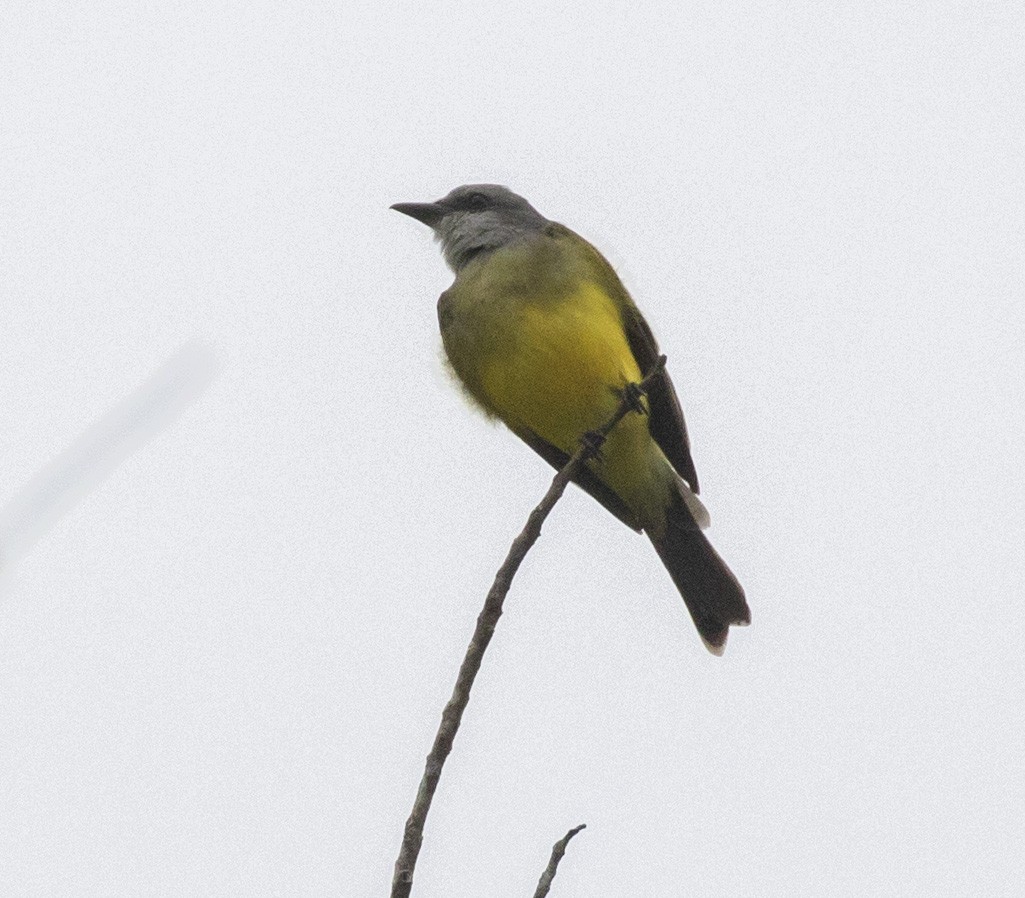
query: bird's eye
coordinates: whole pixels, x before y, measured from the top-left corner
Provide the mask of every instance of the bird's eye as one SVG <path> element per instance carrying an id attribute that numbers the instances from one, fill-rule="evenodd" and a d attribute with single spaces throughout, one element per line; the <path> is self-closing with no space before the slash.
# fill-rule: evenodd
<path id="1" fill-rule="evenodd" d="M 469 194 L 466 201 L 469 208 L 474 211 L 480 211 L 488 207 L 488 199 L 485 194 L 478 192 L 473 193 Z"/>

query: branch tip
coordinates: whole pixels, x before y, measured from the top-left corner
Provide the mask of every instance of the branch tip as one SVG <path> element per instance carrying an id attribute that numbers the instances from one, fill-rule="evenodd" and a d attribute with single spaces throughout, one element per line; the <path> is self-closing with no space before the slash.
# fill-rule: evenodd
<path id="1" fill-rule="evenodd" d="M 586 828 L 586 824 L 581 824 L 569 830 L 563 838 L 556 842 L 553 848 L 549 862 L 539 881 L 533 898 L 545 898 L 548 894 L 557 871 L 558 866 L 564 855 L 569 841 L 578 833 Z"/>

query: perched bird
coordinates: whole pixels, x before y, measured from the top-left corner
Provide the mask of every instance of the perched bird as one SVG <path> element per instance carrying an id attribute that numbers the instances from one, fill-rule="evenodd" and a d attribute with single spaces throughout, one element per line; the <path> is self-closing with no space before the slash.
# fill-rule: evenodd
<path id="1" fill-rule="evenodd" d="M 610 264 L 591 244 L 564 226 L 542 216 L 526 200 L 500 185 L 462 185 L 435 203 L 396 203 L 392 208 L 430 226 L 456 279 L 437 301 L 442 340 L 451 366 L 469 395 L 488 415 L 497 417 L 556 469 L 563 467 L 584 435 L 602 426 L 617 409 L 626 385 L 640 382 L 660 356 L 650 328 Z M 751 615 L 738 581 L 702 533 L 710 518 L 697 495 L 699 488 L 681 407 L 669 375 L 663 369 L 644 399 L 648 415 L 628 414 L 609 435 L 599 454 L 582 468 L 575 481 L 628 526 L 647 534 L 681 594 L 705 644 L 715 655 L 723 652 L 730 624 L 748 624 Z"/>

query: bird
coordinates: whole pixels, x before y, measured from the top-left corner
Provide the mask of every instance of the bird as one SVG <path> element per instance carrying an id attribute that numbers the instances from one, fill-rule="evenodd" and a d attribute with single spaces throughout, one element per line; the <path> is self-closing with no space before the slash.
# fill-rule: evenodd
<path id="1" fill-rule="evenodd" d="M 611 418 L 626 391 L 657 365 L 660 350 L 651 329 L 610 263 L 592 244 L 565 226 L 543 216 L 525 198 L 498 184 L 469 184 L 458 187 L 436 202 L 399 202 L 390 207 L 430 227 L 455 278 L 436 306 L 447 361 L 469 399 L 489 417 L 497 418 L 555 469 L 563 467 L 585 437 Z M 706 647 L 717 656 L 723 653 L 730 626 L 750 623 L 750 612 L 741 584 L 704 535 L 710 516 L 698 496 L 699 486 L 682 409 L 671 378 L 663 366 L 641 400 L 645 414 L 628 414 L 605 439 L 598 454 L 579 469 L 575 482 L 630 528 L 647 535 L 677 588 Z"/>

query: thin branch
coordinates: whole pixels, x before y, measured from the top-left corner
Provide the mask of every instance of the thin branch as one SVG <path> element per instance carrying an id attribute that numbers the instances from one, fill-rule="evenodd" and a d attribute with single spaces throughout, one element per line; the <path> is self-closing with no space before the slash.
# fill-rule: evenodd
<path id="1" fill-rule="evenodd" d="M 664 370 L 666 356 L 661 356 L 640 384 L 628 386 L 615 413 L 599 430 L 584 436 L 580 446 L 554 478 L 550 487 L 540 503 L 531 513 L 524 528 L 513 542 L 487 596 L 459 671 L 453 693 L 442 714 L 442 719 L 429 755 L 411 814 L 405 825 L 403 840 L 395 866 L 391 894 L 392 898 L 406 898 L 410 895 L 414 870 L 422 842 L 424 825 L 446 758 L 450 752 L 477 673 L 502 611 L 503 602 L 515 575 L 526 554 L 539 537 L 543 523 L 581 466 L 599 452 L 602 442 L 623 417 L 632 411 L 644 411 L 638 398 Z"/>
<path id="2" fill-rule="evenodd" d="M 584 823 L 570 830 L 553 846 L 552 853 L 548 864 L 539 881 L 533 898 L 545 898 L 548 894 L 557 871 L 558 866 L 565 853 L 568 843 L 577 833 L 586 828 Z"/>

